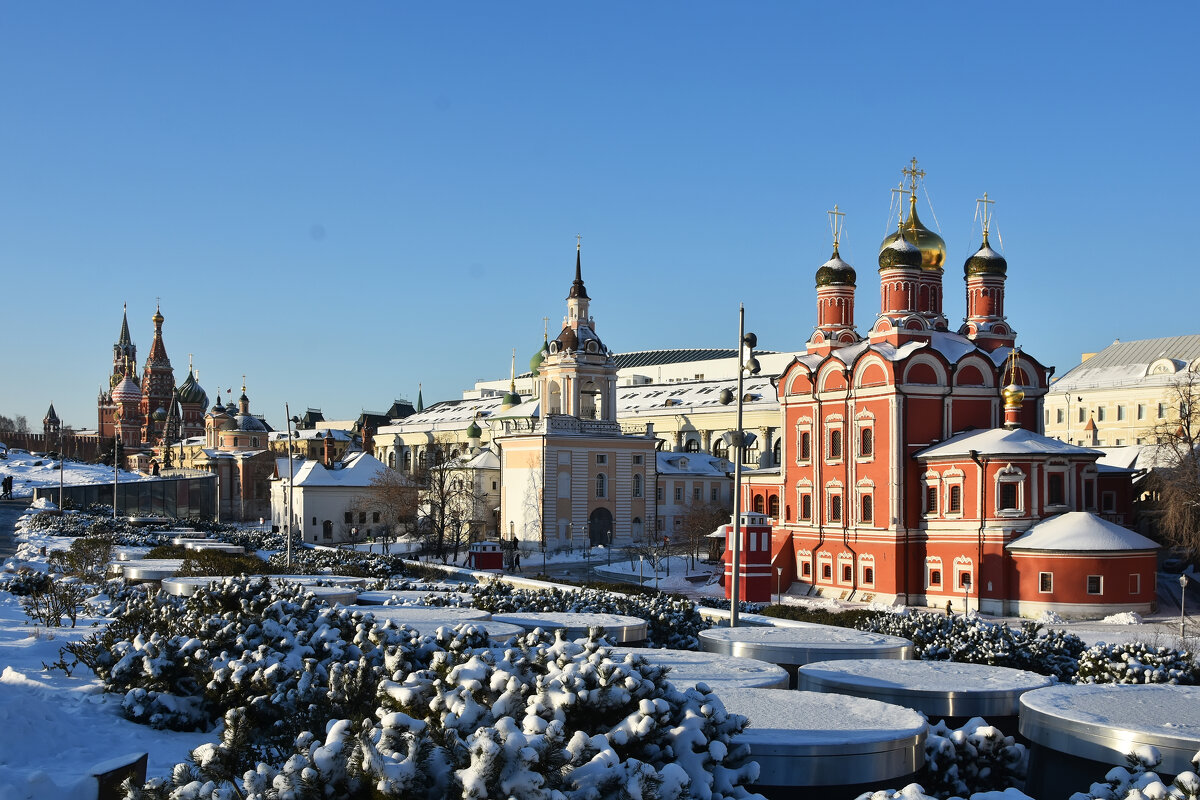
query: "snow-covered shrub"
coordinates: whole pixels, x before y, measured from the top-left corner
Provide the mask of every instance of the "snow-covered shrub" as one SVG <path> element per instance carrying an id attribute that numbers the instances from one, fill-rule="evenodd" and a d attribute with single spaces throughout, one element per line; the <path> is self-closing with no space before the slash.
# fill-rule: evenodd
<path id="1" fill-rule="evenodd" d="M 1200 768 L 1200 753 L 1193 757 L 1192 764 L 1196 771 L 1186 771 L 1178 775 L 1170 785 L 1164 784 L 1161 779 L 1153 770 L 1159 766 L 1162 760 L 1160 752 L 1154 746 L 1140 746 L 1127 756 L 1127 765 L 1115 767 L 1105 774 L 1103 782 L 1093 783 L 1088 791 L 1073 794 L 1069 800 L 1200 800 L 1200 778 L 1196 773 Z"/>
<path id="2" fill-rule="evenodd" d="M 500 582 L 492 582 L 472 589 L 475 607 L 494 613 L 545 612 L 605 613 L 639 617 L 647 622 L 647 646 L 687 650 L 699 650 L 699 632 L 712 626 L 699 612 L 693 602 L 685 598 L 666 595 L 644 595 L 626 596 L 592 590 L 568 591 L 556 589 L 518 589 Z"/>
<path id="3" fill-rule="evenodd" d="M 76 577 L 55 576 L 35 588 L 19 600 L 24 612 L 30 620 L 48 627 L 57 627 L 62 625 L 64 619 L 69 620 L 71 628 L 75 627 L 79 611 L 87 597 L 92 593 L 90 587 L 80 579 Z"/>
<path id="4" fill-rule="evenodd" d="M 120 615 L 104 630 L 63 650 L 98 674 L 108 691 L 125 693 L 122 709 L 129 719 L 154 726 L 175 729 L 207 729 L 228 710 L 242 706 L 260 744 L 267 748 L 289 741 L 304 725 L 344 713 L 361 713 L 374 707 L 375 682 L 395 668 L 384 663 L 401 661 L 415 634 L 341 607 L 331 608 L 320 603 L 299 585 L 272 586 L 266 579 L 230 579 L 183 599 L 160 593 L 147 597 L 129 596 Z"/>
<path id="5" fill-rule="evenodd" d="M 732 601 L 728 598 L 711 596 L 701 596 L 695 600 L 701 606 L 718 609 L 730 609 Z M 769 605 L 765 603 L 757 603 L 745 601 L 739 601 L 739 613 L 759 614 Z"/>
<path id="6" fill-rule="evenodd" d="M 1074 680 L 1080 683 L 1148 684 L 1153 683 L 1194 684 L 1200 681 L 1200 666 L 1189 651 L 1140 643 L 1125 643 L 1111 644 L 1100 643 L 1088 649 L 1080 656 L 1078 670 Z"/>
<path id="7" fill-rule="evenodd" d="M 607 648 L 595 640 L 582 644 L 531 636 L 504 650 L 482 646 L 482 632 L 466 626 L 451 634 L 444 629 L 413 652 L 414 661 L 397 665 L 394 674 L 378 683 L 380 708 L 371 717 L 332 718 L 316 732 L 298 733 L 292 752 L 248 767 L 240 754 L 245 748 L 246 724 L 237 711 L 226 715 L 221 742 L 194 750 L 191 763 L 178 765 L 169 780 L 152 782 L 129 797 L 180 800 L 234 796 L 254 800 L 320 797 L 427 798 L 520 798 L 524 800 L 600 800 L 604 798 L 703 798 L 709 800 L 752 797 L 745 785 L 757 775 L 757 763 L 729 766 L 746 758 L 745 746 L 734 746 L 731 739 L 745 727 L 745 718 L 727 713 L 719 698 L 702 685 L 681 692 L 665 680 L 666 670 L 631 655 L 616 662 Z"/>
<path id="8" fill-rule="evenodd" d="M 0 590 L 7 591 L 15 596 L 22 597 L 49 589 L 52 578 L 47 573 L 36 571 L 19 571 L 21 572 L 0 574 Z"/>
<path id="9" fill-rule="evenodd" d="M 1042 632 L 1037 622 L 1025 622 L 1018 630 L 1002 623 L 988 622 L 977 616 L 954 616 L 928 612 L 906 610 L 898 613 L 884 612 L 865 617 L 858 625 L 860 629 L 903 637 L 913 641 L 917 656 L 925 660 L 943 660 L 994 665 L 1027 670 L 1068 680 L 1075 674 L 1079 656 L 1086 646 L 1079 637 L 1060 630 Z"/>
<path id="10" fill-rule="evenodd" d="M 925 763 L 917 776 L 921 786 L 937 797 L 964 796 L 973 793 L 1023 787 L 1028 763 L 1028 753 L 1026 747 L 979 718 L 973 718 L 959 729 L 951 729 L 941 720 L 929 729 L 925 745 Z"/>
<path id="11" fill-rule="evenodd" d="M 921 785 L 917 783 L 912 783 L 899 790 L 890 789 L 864 793 L 855 800 L 940 800 L 934 796 L 927 795 Z M 1014 788 L 976 793 L 970 795 L 970 800 L 1035 800 L 1019 790 Z M 962 800 L 962 798 L 948 798 L 948 800 Z"/>
<path id="12" fill-rule="evenodd" d="M 347 550 L 322 550 L 306 548 L 293 548 L 290 567 L 286 565 L 286 554 L 278 551 L 268 560 L 277 572 L 290 572 L 298 574 L 317 574 L 323 572 L 360 577 L 383 578 L 407 574 L 409 571 L 402 558 Z"/>

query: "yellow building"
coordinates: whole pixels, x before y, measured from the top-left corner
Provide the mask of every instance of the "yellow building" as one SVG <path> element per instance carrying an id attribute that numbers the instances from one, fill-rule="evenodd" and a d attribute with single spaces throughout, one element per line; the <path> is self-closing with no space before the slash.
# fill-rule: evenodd
<path id="1" fill-rule="evenodd" d="M 1200 372 L 1200 334 L 1124 342 L 1117 341 L 1097 353 L 1083 355 L 1081 362 L 1052 384 L 1043 400 L 1045 434 L 1069 443 L 1091 447 L 1109 447 L 1154 444 L 1152 431 L 1155 426 L 1179 418 L 1179 398 L 1174 386 Z"/>

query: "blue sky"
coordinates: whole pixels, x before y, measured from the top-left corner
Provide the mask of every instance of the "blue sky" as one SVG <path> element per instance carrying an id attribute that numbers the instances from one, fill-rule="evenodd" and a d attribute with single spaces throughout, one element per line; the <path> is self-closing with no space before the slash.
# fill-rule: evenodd
<path id="1" fill-rule="evenodd" d="M 345 419 L 424 389 L 425 401 L 456 397 L 476 380 L 507 375 L 513 346 L 522 365 L 541 342 L 543 316 L 558 326 L 573 273 L 575 234 L 582 233 L 584 274 L 600 334 L 613 350 L 733 345 L 739 300 L 765 349 L 801 349 L 815 321 L 813 274 L 831 251 L 826 212 L 836 203 L 847 213 L 842 253 L 858 270 L 857 322 L 864 331 L 878 310 L 877 245 L 888 231 L 889 196 L 910 156 L 921 162 L 933 211 L 948 249 L 945 310 L 955 326 L 964 312 L 961 264 L 979 244 L 974 200 L 987 190 L 1009 264 L 1007 312 L 1024 348 L 1062 373 L 1111 341 L 1193 333 L 1197 102 L 1193 33 L 1200 17 L 1196 4 L 1080 4 L 550 3 L 215 3 L 9 3 L 0 8 L 0 275 L 4 298 L 0 414 L 39 421 L 51 401 L 68 424 L 94 426 L 94 397 L 107 375 L 125 301 L 142 364 L 150 348 L 155 299 L 161 297 L 167 348 L 181 382 L 191 352 L 209 396 L 245 378 L 253 409 L 281 427 L 284 401 Z"/>

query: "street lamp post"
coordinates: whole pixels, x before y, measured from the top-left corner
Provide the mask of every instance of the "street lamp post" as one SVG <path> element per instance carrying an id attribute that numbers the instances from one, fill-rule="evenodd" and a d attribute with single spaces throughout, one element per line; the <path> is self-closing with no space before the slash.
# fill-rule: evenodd
<path id="1" fill-rule="evenodd" d="M 962 584 L 964 592 L 964 617 L 969 613 L 969 593 L 972 583 L 971 576 L 968 574 L 964 574 L 962 578 Z"/>
<path id="2" fill-rule="evenodd" d="M 285 560 L 286 566 L 290 570 L 292 558 L 292 546 L 294 515 L 294 495 L 293 490 L 294 484 L 293 423 L 299 420 L 291 416 L 289 405 L 285 401 L 285 418 L 288 429 L 288 448 L 287 452 L 289 464 L 289 471 L 287 509 L 287 518 L 285 527 L 286 537 L 286 550 Z"/>
<path id="3" fill-rule="evenodd" d="M 1179 578 L 1179 582 L 1181 589 L 1181 606 L 1180 629 L 1180 639 L 1183 640 L 1185 633 L 1185 612 L 1186 590 L 1189 581 L 1185 574 L 1181 574 Z"/>
<path id="4" fill-rule="evenodd" d="M 738 359 L 736 409 L 736 422 L 730 443 L 736 450 L 734 462 L 734 497 L 731 605 L 730 622 L 731 627 L 737 627 L 739 619 L 741 552 L 742 541 L 741 520 L 741 478 L 746 436 L 743 430 L 744 373 L 758 374 L 760 366 L 752 351 L 757 344 L 757 335 L 744 331 L 744 304 L 739 304 Z M 733 399 L 726 388 L 721 392 L 719 401 L 727 406 Z"/>
<path id="5" fill-rule="evenodd" d="M 777 579 L 777 604 L 781 604 L 781 587 L 782 567 L 776 567 Z"/>

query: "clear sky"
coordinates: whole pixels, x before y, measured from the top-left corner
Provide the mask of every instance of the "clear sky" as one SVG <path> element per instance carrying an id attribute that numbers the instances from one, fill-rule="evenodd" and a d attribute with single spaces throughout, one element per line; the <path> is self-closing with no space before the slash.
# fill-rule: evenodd
<path id="1" fill-rule="evenodd" d="M 889 228 L 890 191 L 913 155 L 928 172 L 922 218 L 948 242 L 945 312 L 956 326 L 964 313 L 962 263 L 980 243 L 974 200 L 988 191 L 1009 267 L 1007 312 L 1024 348 L 1062 373 L 1111 341 L 1196 333 L 1196 191 L 1200 185 L 1195 4 L 690 2 L 676 3 L 129 3 L 5 3 L 0 9 L 0 314 L 0 415 L 25 414 L 36 429 L 50 401 L 68 424 L 91 428 L 126 301 L 141 367 L 150 349 L 155 298 L 161 298 L 167 349 L 181 383 L 191 352 L 208 395 L 245 380 L 253 409 L 281 428 L 284 408 L 322 407 L 330 419 L 386 408 L 394 398 L 453 399 L 477 379 L 507 376 L 513 346 L 521 369 L 541 342 L 544 315 L 557 328 L 573 273 L 576 232 L 583 235 L 583 271 L 599 333 L 613 351 L 734 345 L 739 300 L 764 349 L 800 349 L 815 323 L 814 271 L 831 253 L 827 211 L 836 203 L 847 214 L 842 254 L 858 270 L 857 322 L 865 331 L 878 309 L 877 246 Z"/>

